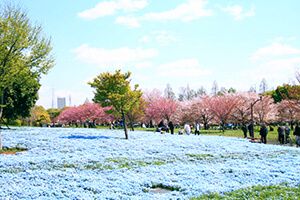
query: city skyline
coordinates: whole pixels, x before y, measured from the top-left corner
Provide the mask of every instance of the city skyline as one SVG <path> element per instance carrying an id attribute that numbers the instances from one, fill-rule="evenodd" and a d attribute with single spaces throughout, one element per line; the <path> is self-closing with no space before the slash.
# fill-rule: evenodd
<path id="1" fill-rule="evenodd" d="M 58 96 L 72 96 L 73 105 L 82 104 L 86 98 L 93 99 L 93 91 L 87 83 L 102 72 L 119 70 L 132 72 L 132 83 L 138 83 L 143 90 L 158 88 L 163 91 L 168 82 L 176 92 L 182 87 L 189 85 L 193 90 L 203 86 L 209 93 L 214 81 L 218 83 L 219 87 L 234 88 L 245 91 L 254 86 L 258 89 L 261 80 L 265 78 L 270 88 L 294 81 L 294 74 L 300 64 L 300 38 L 297 26 L 299 15 L 300 2 L 296 0 L 285 1 L 279 0 L 275 2 L 270 0 L 262 1 L 254 0 L 250 2 L 234 0 L 230 1 L 192 0 L 167 0 L 162 3 L 148 0 L 108 0 L 102 1 L 96 0 L 86 1 L 80 0 L 75 3 L 70 0 L 59 1 L 55 0 L 16 0 L 27 12 L 31 19 L 42 26 L 46 36 L 51 37 L 53 46 L 53 54 L 56 59 L 56 64 L 50 72 L 41 79 L 40 100 L 36 103 L 47 108 L 51 107 L 51 91 L 54 87 Z"/>

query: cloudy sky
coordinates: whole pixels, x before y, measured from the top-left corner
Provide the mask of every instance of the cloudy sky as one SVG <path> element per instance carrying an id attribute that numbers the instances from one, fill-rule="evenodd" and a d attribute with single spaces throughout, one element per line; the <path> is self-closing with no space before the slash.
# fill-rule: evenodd
<path id="1" fill-rule="evenodd" d="M 26 10 L 32 21 L 42 25 L 45 35 L 52 37 L 53 51 L 56 62 L 55 67 L 42 80 L 39 104 L 49 108 L 52 103 L 52 90 L 56 96 L 66 97 L 71 96 L 73 106 L 83 103 L 86 98 L 92 99 L 93 91 L 87 83 L 101 72 L 119 69 L 132 72 L 132 81 L 139 84 L 143 90 L 157 88 L 163 90 L 168 82 L 176 92 L 180 87 L 189 85 L 193 90 L 203 86 L 210 92 L 213 81 L 217 81 L 219 87 L 233 87 L 239 90 L 247 90 L 251 87 L 258 88 L 261 81 L 264 77 L 270 88 L 293 81 L 295 72 L 300 66 L 300 30 L 299 26 L 300 12 L 300 0 L 294 0 L 162 0 L 50 0 L 14 0 Z"/>

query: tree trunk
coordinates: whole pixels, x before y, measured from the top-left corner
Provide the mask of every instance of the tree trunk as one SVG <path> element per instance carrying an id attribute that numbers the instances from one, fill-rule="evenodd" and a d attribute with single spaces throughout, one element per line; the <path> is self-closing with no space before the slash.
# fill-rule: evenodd
<path id="1" fill-rule="evenodd" d="M 4 92 L 0 91 L 0 119 L 2 119 L 3 109 L 4 100 L 3 93 Z M 3 147 L 2 144 L 2 137 L 1 130 L 1 126 L 0 127 L 0 149 L 1 151 Z M 0 120 L 0 125 L 1 125 L 1 121 Z"/>
<path id="2" fill-rule="evenodd" d="M 5 125 L 7 129 L 10 129 L 9 124 L 6 120 L 5 122 L 4 120 L 1 116 L 0 119 L 0 125 L 1 123 L 2 121 L 3 125 Z M 2 126 L 0 126 L 0 127 L 1 127 Z"/>
<path id="3" fill-rule="evenodd" d="M 208 121 L 206 117 L 204 116 L 206 115 L 202 115 L 203 123 L 205 131 L 206 130 L 208 130 Z"/>
<path id="4" fill-rule="evenodd" d="M 125 139 L 128 139 L 128 132 L 127 128 L 126 119 L 124 112 L 122 112 L 123 127 L 124 129 L 125 135 Z"/>
<path id="5" fill-rule="evenodd" d="M 134 130 L 133 122 L 131 120 L 130 125 L 131 131 L 135 131 Z"/>
<path id="6" fill-rule="evenodd" d="M 221 122 L 221 126 L 223 134 L 225 131 L 225 123 L 223 122 Z"/>

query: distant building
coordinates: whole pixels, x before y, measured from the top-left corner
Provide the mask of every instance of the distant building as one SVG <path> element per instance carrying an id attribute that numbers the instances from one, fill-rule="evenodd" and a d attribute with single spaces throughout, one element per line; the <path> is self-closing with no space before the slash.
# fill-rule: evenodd
<path id="1" fill-rule="evenodd" d="M 64 108 L 66 105 L 66 98 L 64 97 L 57 97 L 57 108 L 60 109 Z"/>

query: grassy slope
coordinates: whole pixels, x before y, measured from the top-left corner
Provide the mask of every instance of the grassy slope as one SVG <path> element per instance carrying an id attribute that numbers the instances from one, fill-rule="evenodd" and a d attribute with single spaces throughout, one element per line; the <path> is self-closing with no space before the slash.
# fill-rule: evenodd
<path id="1" fill-rule="evenodd" d="M 217 193 L 208 194 L 200 196 L 201 197 L 192 198 L 192 200 L 204 200 L 208 199 L 223 200 L 228 200 L 253 199 L 261 200 L 270 199 L 286 199 L 293 200 L 300 199 L 300 186 L 296 187 L 291 187 L 283 185 L 278 185 L 276 186 L 256 186 L 248 188 L 238 190 L 226 193 L 223 195 L 221 195 Z"/>
<path id="2" fill-rule="evenodd" d="M 224 132 L 223 132 L 219 130 L 201 130 L 200 134 L 205 135 L 214 135 L 221 136 L 234 137 L 243 138 L 244 136 L 242 131 L 240 130 L 227 130 Z M 274 131 L 269 131 L 268 135 L 267 136 L 267 143 L 276 144 L 278 144 L 278 140 L 277 127 L 276 128 L 275 126 Z M 146 129 L 140 128 L 135 128 L 135 130 L 148 131 L 155 131 L 155 129 L 153 128 Z M 256 127 L 255 132 L 255 138 L 260 138 L 259 131 L 259 127 Z M 295 138 L 292 134 L 292 130 L 290 136 L 293 142 L 294 144 L 295 142 Z M 178 129 L 176 129 L 175 132 L 176 135 L 178 133 Z M 249 137 L 249 132 L 248 135 Z"/>

